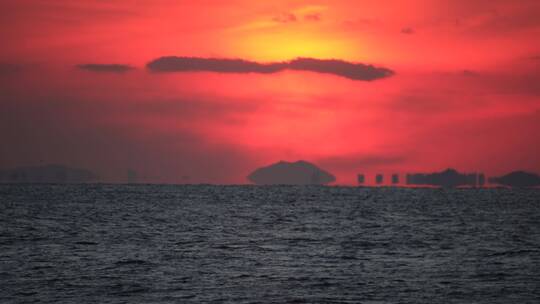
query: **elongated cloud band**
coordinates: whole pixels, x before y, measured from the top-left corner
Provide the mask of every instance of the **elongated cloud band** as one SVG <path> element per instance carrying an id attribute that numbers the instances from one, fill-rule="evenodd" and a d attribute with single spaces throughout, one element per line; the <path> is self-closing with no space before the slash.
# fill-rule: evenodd
<path id="1" fill-rule="evenodd" d="M 353 63 L 335 59 L 325 60 L 309 58 L 298 58 L 290 61 L 267 63 L 261 63 L 239 59 L 204 58 L 190 57 L 177 57 L 171 56 L 156 59 L 147 64 L 147 68 L 151 71 L 156 72 L 195 72 L 199 71 L 204 72 L 231 73 L 255 73 L 266 74 L 275 73 L 286 70 L 307 71 L 335 75 L 353 80 L 371 81 L 392 76 L 395 73 L 389 69 L 358 63 Z"/>
<path id="2" fill-rule="evenodd" d="M 81 64 L 76 66 L 78 69 L 94 72 L 111 73 L 124 73 L 134 69 L 132 66 L 121 64 Z"/>

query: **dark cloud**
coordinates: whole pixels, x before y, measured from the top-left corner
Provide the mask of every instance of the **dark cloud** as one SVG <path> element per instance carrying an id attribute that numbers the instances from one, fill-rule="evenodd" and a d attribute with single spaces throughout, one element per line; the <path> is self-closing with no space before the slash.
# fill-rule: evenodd
<path id="1" fill-rule="evenodd" d="M 77 65 L 77 68 L 82 70 L 94 72 L 113 73 L 124 73 L 130 71 L 134 69 L 134 67 L 128 65 L 118 64 L 79 64 L 81 65 Z"/>
<path id="2" fill-rule="evenodd" d="M 371 65 L 367 65 L 358 63 L 352 63 L 341 60 L 337 60 L 333 59 L 329 60 L 323 60 L 308 58 L 299 58 L 289 62 L 287 68 L 294 70 L 310 71 L 314 72 L 332 74 L 354 80 L 361 80 L 370 81 L 391 76 L 395 73 L 388 69 L 375 67 Z"/>
<path id="3" fill-rule="evenodd" d="M 161 57 L 147 64 L 148 69 L 154 72 L 187 72 L 202 71 L 226 73 L 273 73 L 278 72 L 286 68 L 286 63 L 273 63 L 265 64 L 239 59 L 227 59 L 207 58 L 185 57 L 172 57 Z"/>
<path id="4" fill-rule="evenodd" d="M 406 27 L 402 29 L 401 32 L 403 34 L 413 34 L 415 33 L 414 29 L 409 27 Z"/>
<path id="5" fill-rule="evenodd" d="M 370 81 L 392 76 L 394 72 L 388 69 L 359 63 L 353 63 L 341 60 L 332 59 L 326 60 L 307 58 L 298 58 L 290 61 L 270 63 L 261 63 L 239 59 L 198 58 L 192 57 L 173 57 L 161 57 L 147 64 L 147 68 L 151 71 L 156 72 L 193 72 L 200 71 L 226 73 L 276 73 L 285 70 L 307 71 L 320 73 L 331 74 L 354 80 Z"/>

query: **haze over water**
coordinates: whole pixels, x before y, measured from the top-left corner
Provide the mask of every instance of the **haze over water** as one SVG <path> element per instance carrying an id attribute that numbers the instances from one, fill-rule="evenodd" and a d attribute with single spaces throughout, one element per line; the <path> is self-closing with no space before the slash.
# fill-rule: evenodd
<path id="1" fill-rule="evenodd" d="M 539 190 L 477 189 L 440 190 L 436 189 L 370 188 L 308 186 L 203 186 L 115 185 L 0 185 L 0 282 L 0 302 L 5 303 L 365 303 L 539 303 L 540 217 Z"/>

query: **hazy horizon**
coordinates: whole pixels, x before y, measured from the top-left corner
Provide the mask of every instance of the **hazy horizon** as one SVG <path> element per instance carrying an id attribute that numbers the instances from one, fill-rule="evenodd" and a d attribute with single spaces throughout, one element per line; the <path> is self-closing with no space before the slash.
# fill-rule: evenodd
<path id="1" fill-rule="evenodd" d="M 356 174 L 427 172 L 455 168 L 461 172 L 482 172 L 491 177 L 518 170 L 540 173 L 540 143 L 534 135 L 540 133 L 540 17 L 540 2 L 532 0 L 512 1 L 410 1 L 405 7 L 399 0 L 381 4 L 371 1 L 275 1 L 267 3 L 239 0 L 225 2 L 159 1 L 128 2 L 27 0 L 0 2 L 0 38 L 4 41 L 0 56 L 0 168 L 56 163 L 93 170 L 106 182 L 124 182 L 128 170 L 134 170 L 142 181 L 157 183 L 203 183 L 232 184 L 247 183 L 246 176 L 255 169 L 281 160 L 307 160 L 335 174 L 339 184 L 356 184 Z"/>

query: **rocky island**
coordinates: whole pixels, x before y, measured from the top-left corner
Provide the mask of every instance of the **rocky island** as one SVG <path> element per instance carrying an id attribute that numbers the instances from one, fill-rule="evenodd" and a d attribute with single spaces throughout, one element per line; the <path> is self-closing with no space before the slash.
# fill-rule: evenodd
<path id="1" fill-rule="evenodd" d="M 308 162 L 300 160 L 301 161 L 291 162 L 281 161 L 271 165 L 257 169 L 246 178 L 252 182 L 259 185 L 320 185 L 332 183 L 336 180 L 333 175 Z"/>

